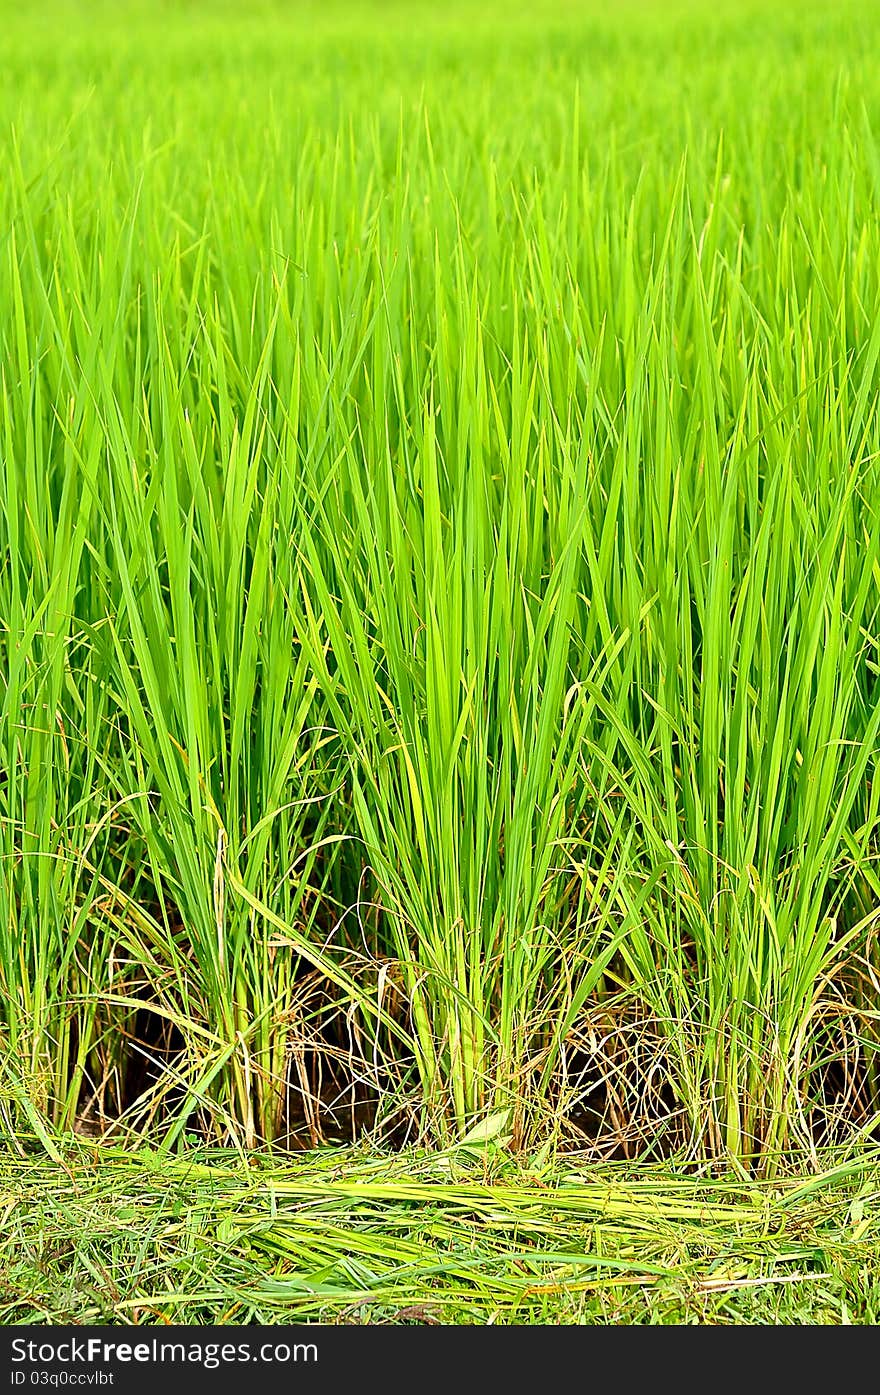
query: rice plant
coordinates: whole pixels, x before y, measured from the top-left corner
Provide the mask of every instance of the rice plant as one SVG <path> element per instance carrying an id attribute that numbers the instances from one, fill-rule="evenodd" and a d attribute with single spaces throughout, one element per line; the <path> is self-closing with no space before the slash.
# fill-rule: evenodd
<path id="1" fill-rule="evenodd" d="M 219 4 L 81 10 L 57 2 L 40 22 L 3 10 L 0 221 L 0 1087 L 14 1128 L 202 1141 L 293 1146 L 368 1132 L 380 1144 L 503 1137 L 515 1148 L 551 1139 L 627 1156 L 675 1151 L 771 1173 L 785 1154 L 868 1134 L 876 1114 L 880 645 L 880 268 L 877 16 L 863 5 L 632 4 L 610 13 L 586 0 L 549 10 L 264 5 L 241 17 Z"/>

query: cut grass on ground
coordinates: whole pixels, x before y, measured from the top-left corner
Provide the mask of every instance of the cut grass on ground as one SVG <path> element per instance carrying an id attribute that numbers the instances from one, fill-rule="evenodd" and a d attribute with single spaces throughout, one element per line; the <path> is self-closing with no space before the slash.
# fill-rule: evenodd
<path id="1" fill-rule="evenodd" d="M 404 1154 L 393 1160 L 359 1151 L 331 1149 L 283 1163 L 216 1150 L 158 1160 L 155 1154 L 79 1146 L 65 1149 L 61 1163 L 6 1153 L 0 1163 L 0 1321 L 6 1323 L 489 1323 L 875 1323 L 880 1315 L 880 1161 L 829 1160 L 815 1175 L 758 1184 L 612 1165 L 580 1167 L 576 1157 L 554 1162 L 542 1155 L 513 1162 L 503 1153 Z"/>

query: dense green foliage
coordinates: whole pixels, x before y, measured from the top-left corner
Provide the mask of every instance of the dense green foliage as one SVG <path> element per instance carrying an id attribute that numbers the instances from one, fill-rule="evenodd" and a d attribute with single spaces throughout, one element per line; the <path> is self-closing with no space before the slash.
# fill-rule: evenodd
<path id="1" fill-rule="evenodd" d="M 211 1141 L 314 1140 L 372 1127 L 378 1140 L 453 1140 L 483 1119 L 518 1145 L 561 1134 L 607 1151 L 651 1146 L 774 1166 L 781 1153 L 869 1127 L 876 1109 L 880 684 L 880 315 L 880 24 L 872 6 L 669 6 L 647 1 L 606 12 L 589 3 L 543 10 L 265 5 L 245 17 L 212 5 L 52 8 L 38 20 L 3 15 L 0 109 L 0 1060 L 9 1126 L 151 1130 L 170 1149 L 186 1130 Z"/>

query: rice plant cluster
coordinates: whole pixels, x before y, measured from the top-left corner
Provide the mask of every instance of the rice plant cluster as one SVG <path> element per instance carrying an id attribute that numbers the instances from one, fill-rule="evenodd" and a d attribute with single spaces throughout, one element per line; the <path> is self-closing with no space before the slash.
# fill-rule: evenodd
<path id="1" fill-rule="evenodd" d="M 164 1149 L 199 1143 L 294 1147 L 367 1135 L 382 1147 L 505 1139 L 515 1148 L 568 1142 L 611 1157 L 686 1155 L 770 1172 L 786 1154 L 869 1135 L 878 1109 L 880 854 L 880 18 L 874 5 L 562 0 L 555 6 L 307 3 L 78 6 L 57 0 L 32 17 L 3 5 L 0 180 L 0 1111 L 7 1130 L 148 1137 Z"/>

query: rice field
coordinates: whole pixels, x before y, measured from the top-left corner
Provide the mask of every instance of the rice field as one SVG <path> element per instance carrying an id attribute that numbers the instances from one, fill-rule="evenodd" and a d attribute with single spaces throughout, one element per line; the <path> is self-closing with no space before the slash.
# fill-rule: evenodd
<path id="1" fill-rule="evenodd" d="M 746 1186 L 821 1167 L 830 1147 L 856 1160 L 874 1139 L 880 1106 L 880 141 L 880 12 L 874 4 L 560 0 L 555 4 L 287 3 L 50 4 L 34 16 L 0 5 L 0 1111 L 11 1176 L 35 1146 L 59 1168 L 70 1147 L 238 1157 L 345 1145 L 388 1169 L 473 1148 L 513 1159 L 578 1155 L 578 1167 L 711 1169 Z"/>

